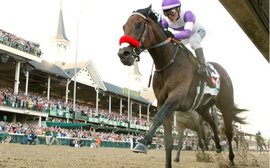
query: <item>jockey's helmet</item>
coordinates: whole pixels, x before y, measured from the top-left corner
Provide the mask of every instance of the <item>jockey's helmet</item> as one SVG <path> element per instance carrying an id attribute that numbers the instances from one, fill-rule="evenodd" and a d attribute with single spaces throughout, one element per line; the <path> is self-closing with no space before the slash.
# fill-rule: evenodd
<path id="1" fill-rule="evenodd" d="M 163 0 L 162 5 L 162 10 L 168 10 L 182 6 L 181 5 L 181 4 L 179 0 Z"/>

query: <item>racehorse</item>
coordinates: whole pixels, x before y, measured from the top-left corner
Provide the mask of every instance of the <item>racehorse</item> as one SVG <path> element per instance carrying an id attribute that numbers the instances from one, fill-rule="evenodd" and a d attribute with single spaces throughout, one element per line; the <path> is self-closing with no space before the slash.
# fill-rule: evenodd
<path id="1" fill-rule="evenodd" d="M 208 141 L 205 134 L 208 130 L 206 130 L 204 121 L 205 122 L 199 114 L 195 111 L 192 111 L 188 113 L 175 113 L 176 117 L 176 126 L 178 134 L 178 144 L 176 157 L 174 161 L 177 162 L 181 161 L 180 160 L 180 153 L 182 149 L 183 139 L 183 134 L 185 129 L 187 128 L 197 133 L 198 139 L 198 144 L 200 148 L 202 151 L 203 152 L 208 149 Z"/>
<path id="2" fill-rule="evenodd" d="M 219 138 L 217 132 L 217 128 L 208 112 L 209 107 L 215 105 L 222 112 L 226 130 L 225 130 L 229 145 L 229 155 L 230 163 L 234 165 L 234 155 L 231 144 L 232 138 L 232 119 L 237 117 L 233 112 L 236 107 L 234 106 L 233 87 L 230 77 L 224 68 L 217 63 L 211 62 L 211 64 L 218 73 L 219 74 L 220 84 L 218 95 L 205 94 L 197 100 L 197 89 L 198 83 L 206 83 L 204 79 L 199 75 L 197 75 L 198 65 L 191 52 L 182 44 L 178 45 L 170 38 L 162 28 L 158 20 L 157 14 L 153 12 L 150 5 L 149 7 L 135 11 L 131 15 L 123 26 L 124 34 L 119 40 L 120 46 L 118 53 L 119 58 L 124 65 L 130 66 L 134 64 L 134 61 L 140 61 L 140 53 L 145 50 L 148 50 L 154 62 L 156 70 L 153 79 L 153 88 L 155 96 L 157 100 L 157 108 L 158 110 L 153 120 L 153 122 L 149 130 L 141 141 L 137 144 L 133 150 L 135 152 L 147 153 L 147 145 L 151 144 L 154 135 L 158 127 L 163 123 L 164 131 L 165 150 L 166 156 L 166 162 L 165 167 L 171 168 L 173 143 L 172 132 L 173 112 L 184 112 L 197 111 L 210 125 L 213 130 L 215 143 L 217 152 L 221 152 L 221 147 L 219 143 Z"/>
<path id="3" fill-rule="evenodd" d="M 259 148 L 260 154 L 264 149 L 267 150 L 267 146 L 263 138 L 261 138 L 263 137 L 257 134 L 256 135 L 257 148 Z"/>
<path id="4" fill-rule="evenodd" d="M 249 150 L 249 143 L 247 139 L 245 139 L 245 133 L 241 131 L 240 131 L 239 135 L 240 147 L 241 150 Z"/>

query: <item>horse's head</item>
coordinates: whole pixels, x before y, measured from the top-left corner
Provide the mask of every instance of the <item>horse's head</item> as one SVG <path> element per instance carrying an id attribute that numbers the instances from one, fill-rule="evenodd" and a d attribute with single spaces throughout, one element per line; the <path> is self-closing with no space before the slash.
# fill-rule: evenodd
<path id="1" fill-rule="evenodd" d="M 118 54 L 122 63 L 129 66 L 133 65 L 134 61 L 139 61 L 140 57 L 139 56 L 142 51 L 146 49 L 148 49 L 156 43 L 153 36 L 153 24 L 157 24 L 157 17 L 155 13 L 151 11 L 151 4 L 149 7 L 144 9 L 140 9 L 132 13 L 123 27 L 124 32 L 124 36 L 121 37 L 119 41 L 120 47 Z"/>

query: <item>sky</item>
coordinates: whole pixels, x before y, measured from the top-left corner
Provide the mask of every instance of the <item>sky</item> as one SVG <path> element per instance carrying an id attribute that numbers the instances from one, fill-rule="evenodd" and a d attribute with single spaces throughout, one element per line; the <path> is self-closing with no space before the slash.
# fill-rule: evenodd
<path id="1" fill-rule="evenodd" d="M 270 94 L 270 65 L 237 24 L 218 1 L 208 0 L 182 0 L 182 9 L 190 10 L 195 14 L 197 19 L 206 28 L 206 36 L 202 43 L 205 55 L 207 61 L 219 62 L 228 72 L 232 80 L 234 87 L 235 103 L 241 108 L 250 109 L 245 113 L 241 115 L 247 117 L 248 125 L 241 125 L 241 129 L 253 134 L 260 130 L 263 136 L 270 138 L 270 126 L 269 122 L 270 118 L 269 98 Z M 123 65 L 117 55 L 119 47 L 118 41 L 123 34 L 122 27 L 132 12 L 138 9 L 147 7 L 152 3 L 152 7 L 156 12 L 161 13 L 161 6 L 162 0 L 121 0 L 111 1 L 107 0 L 103 1 L 81 0 L 62 0 L 62 6 L 66 35 L 70 42 L 66 60 L 70 62 L 75 62 L 76 54 L 78 61 L 85 61 L 92 60 L 94 63 L 102 80 L 122 87 L 128 87 L 128 77 L 129 67 Z M 11 33 L 28 40 L 40 43 L 43 52 L 45 57 L 49 57 L 48 53 L 49 40 L 55 33 L 57 25 L 59 11 L 60 1 L 54 0 L 0 0 L 1 5 L 0 16 L 0 28 Z M 142 81 L 144 86 L 147 87 L 152 65 L 151 56 L 146 52 L 141 55 L 141 60 L 139 64 L 140 71 L 143 76 Z"/>

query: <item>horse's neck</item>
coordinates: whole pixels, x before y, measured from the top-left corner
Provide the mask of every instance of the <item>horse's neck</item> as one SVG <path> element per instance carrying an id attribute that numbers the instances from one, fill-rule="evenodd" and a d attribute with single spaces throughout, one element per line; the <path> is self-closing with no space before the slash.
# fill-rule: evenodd
<path id="1" fill-rule="evenodd" d="M 190 60 L 187 52 L 186 52 L 182 50 L 184 49 L 179 46 L 175 45 L 171 42 L 166 45 L 161 47 L 154 48 L 150 50 L 149 51 L 150 55 L 151 55 L 153 60 L 156 67 L 156 69 L 161 69 L 168 65 L 169 62 L 174 61 L 173 65 L 177 64 L 177 67 L 180 68 L 186 68 L 185 66 L 191 65 L 191 60 Z M 175 59 L 174 57 L 175 55 Z"/>
<path id="2" fill-rule="evenodd" d="M 156 67 L 156 69 L 160 69 L 164 67 L 169 62 L 173 56 L 175 51 L 175 47 L 172 46 L 172 44 L 168 44 L 165 46 L 163 46 L 155 48 L 149 50 L 149 52 L 153 60 Z"/>

